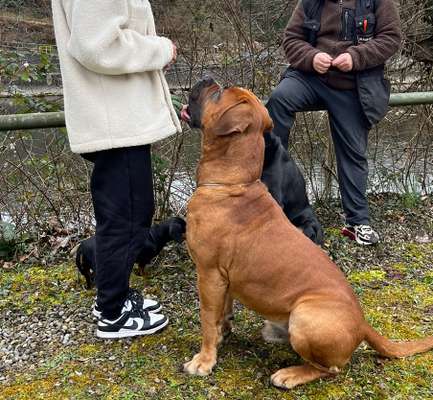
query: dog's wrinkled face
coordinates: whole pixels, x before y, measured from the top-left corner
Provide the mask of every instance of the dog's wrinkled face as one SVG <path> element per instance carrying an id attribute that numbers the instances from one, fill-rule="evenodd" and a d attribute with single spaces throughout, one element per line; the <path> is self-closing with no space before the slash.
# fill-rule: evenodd
<path id="1" fill-rule="evenodd" d="M 225 128 L 225 132 L 213 133 L 224 136 L 230 133 L 240 132 L 246 129 L 251 123 L 255 122 L 263 125 L 256 128 L 266 131 L 272 128 L 272 122 L 266 110 L 256 96 L 247 90 L 236 87 L 221 88 L 219 84 L 211 77 L 206 77 L 195 84 L 191 90 L 188 105 L 184 113 L 184 118 L 189 124 L 193 128 L 205 129 L 207 127 L 214 131 L 213 126 L 218 125 L 218 132 Z"/>

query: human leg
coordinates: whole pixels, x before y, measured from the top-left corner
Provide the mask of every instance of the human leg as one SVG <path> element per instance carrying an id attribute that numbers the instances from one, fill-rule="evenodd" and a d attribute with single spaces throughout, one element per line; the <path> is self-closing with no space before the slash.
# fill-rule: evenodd
<path id="1" fill-rule="evenodd" d="M 346 214 L 346 220 L 348 224 L 354 225 L 369 224 L 369 215 L 368 204 L 366 196 L 368 173 L 367 148 L 368 140 L 368 124 L 364 117 L 356 91 L 341 91 L 330 89 L 327 98 L 327 106 L 329 113 L 331 131 L 335 149 L 340 190 L 343 207 Z"/>
<path id="2" fill-rule="evenodd" d="M 273 91 L 266 105 L 266 107 L 274 123 L 273 131 L 280 139 L 285 149 L 288 149 L 288 139 L 290 130 L 294 122 L 296 112 L 305 111 L 319 107 L 321 102 L 314 88 L 310 83 L 313 77 L 300 71 L 288 70 L 284 75 L 278 86 Z"/>

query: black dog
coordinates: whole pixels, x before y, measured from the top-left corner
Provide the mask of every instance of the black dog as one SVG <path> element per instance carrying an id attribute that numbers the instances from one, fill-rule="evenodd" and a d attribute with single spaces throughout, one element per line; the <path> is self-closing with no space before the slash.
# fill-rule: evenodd
<path id="1" fill-rule="evenodd" d="M 306 186 L 304 178 L 298 167 L 292 158 L 282 145 L 280 139 L 272 132 L 264 134 L 265 142 L 265 154 L 263 171 L 261 179 L 266 185 L 270 193 L 282 208 L 288 219 L 297 227 L 303 230 L 304 234 L 314 242 L 320 246 L 323 242 L 323 230 L 309 202 L 306 192 Z"/>
<path id="2" fill-rule="evenodd" d="M 314 242 L 320 246 L 323 242 L 323 230 L 309 202 L 306 192 L 306 187 L 304 177 L 294 161 L 290 156 L 281 143 L 280 139 L 271 132 L 264 135 L 265 141 L 265 155 L 263 171 L 261 179 L 267 186 L 271 194 L 281 207 L 289 220 L 297 227 L 303 230 L 304 234 Z M 184 113 L 183 119 L 193 128 L 201 129 L 201 107 L 198 106 L 200 96 L 216 84 L 215 80 L 211 77 L 207 77 L 200 81 L 191 89 L 188 106 Z M 214 100 L 217 101 L 219 95 L 217 91 Z"/>
<path id="3" fill-rule="evenodd" d="M 186 228 L 186 224 L 184 220 L 178 217 L 173 217 L 162 223 L 157 225 L 153 225 L 149 230 L 149 237 L 145 244 L 136 261 L 140 267 L 144 267 L 145 265 L 149 264 L 152 259 L 157 256 L 166 244 L 171 241 L 175 241 L 179 243 L 183 241 Z M 79 271 L 86 279 L 87 288 L 90 289 L 95 285 L 96 261 L 96 238 L 93 236 L 81 242 L 70 254 L 75 255 L 76 261 L 76 265 Z"/>

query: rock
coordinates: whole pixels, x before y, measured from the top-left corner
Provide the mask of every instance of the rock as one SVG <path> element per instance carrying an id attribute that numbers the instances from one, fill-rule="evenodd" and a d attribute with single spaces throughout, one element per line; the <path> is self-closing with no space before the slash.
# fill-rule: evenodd
<path id="1" fill-rule="evenodd" d="M 62 343 L 63 345 L 67 345 L 69 342 L 70 338 L 70 334 L 65 334 L 63 338 Z"/>

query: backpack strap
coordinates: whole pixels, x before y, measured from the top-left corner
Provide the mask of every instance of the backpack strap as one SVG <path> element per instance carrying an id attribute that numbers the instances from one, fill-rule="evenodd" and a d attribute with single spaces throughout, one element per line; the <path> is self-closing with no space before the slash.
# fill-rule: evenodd
<path id="1" fill-rule="evenodd" d="M 356 15 L 364 15 L 370 13 L 375 13 L 376 9 L 376 0 L 357 0 L 356 3 Z"/>
<path id="2" fill-rule="evenodd" d="M 309 43 L 314 47 L 316 46 L 317 42 L 317 35 L 320 30 L 321 26 L 321 18 L 325 0 L 302 0 L 305 18 L 304 19 L 303 27 L 306 40 Z"/>

